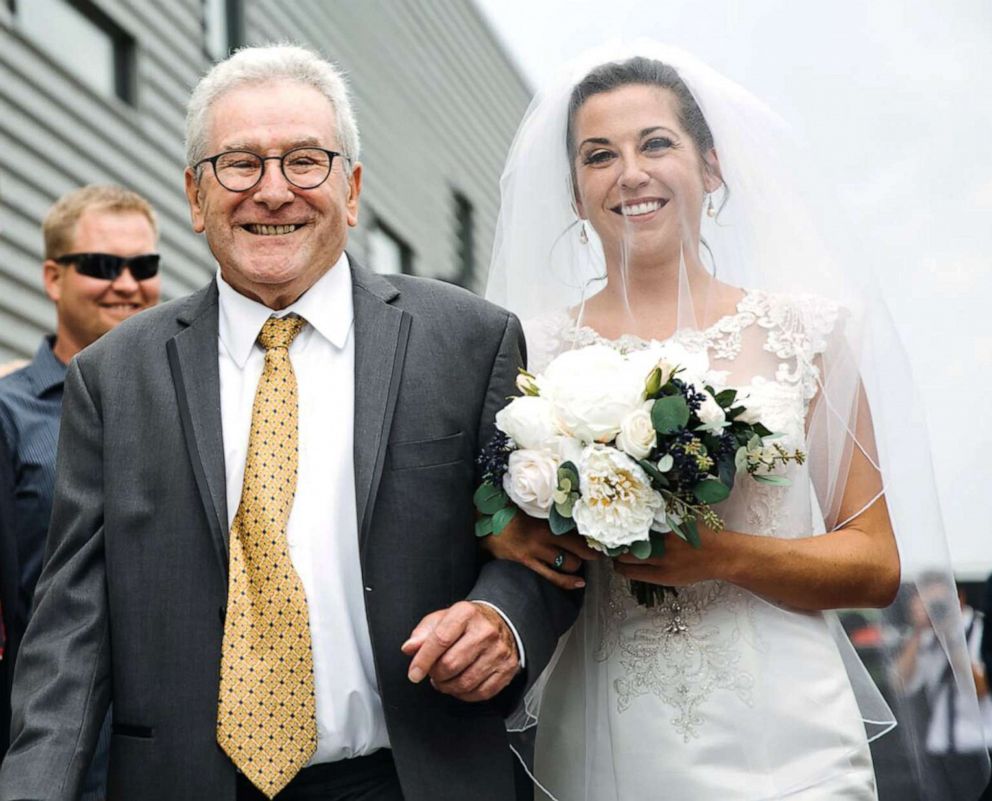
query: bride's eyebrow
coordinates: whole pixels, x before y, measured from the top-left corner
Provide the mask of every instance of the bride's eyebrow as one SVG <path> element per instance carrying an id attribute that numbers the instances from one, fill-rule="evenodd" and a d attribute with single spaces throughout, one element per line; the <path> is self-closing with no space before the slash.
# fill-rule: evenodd
<path id="1" fill-rule="evenodd" d="M 675 131 L 664 126 L 655 126 L 643 129 L 642 129 L 640 133 L 640 138 L 644 138 L 652 133 L 659 131 L 664 131 L 674 136 L 677 135 Z"/>
<path id="2" fill-rule="evenodd" d="M 582 141 L 579 145 L 579 150 L 589 144 L 596 145 L 609 145 L 611 141 L 607 138 L 603 137 L 591 137 Z"/>

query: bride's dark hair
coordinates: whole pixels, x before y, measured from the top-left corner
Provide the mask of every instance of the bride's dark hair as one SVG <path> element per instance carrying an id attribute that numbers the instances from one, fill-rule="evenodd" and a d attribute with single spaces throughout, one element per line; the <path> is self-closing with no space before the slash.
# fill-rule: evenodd
<path id="1" fill-rule="evenodd" d="M 686 85 L 673 67 L 658 61 L 639 56 L 624 61 L 605 63 L 595 68 L 573 88 L 569 101 L 567 124 L 567 145 L 569 161 L 573 166 L 573 179 L 576 152 L 574 138 L 574 119 L 579 109 L 590 96 L 630 85 L 641 85 L 656 86 L 668 89 L 674 93 L 678 100 L 680 122 L 694 142 L 701 157 L 714 148 L 713 136 L 700 108 Z"/>

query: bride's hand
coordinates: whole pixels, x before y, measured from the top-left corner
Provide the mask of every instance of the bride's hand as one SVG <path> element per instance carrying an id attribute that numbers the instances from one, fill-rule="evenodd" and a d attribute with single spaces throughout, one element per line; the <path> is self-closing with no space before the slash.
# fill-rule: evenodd
<path id="1" fill-rule="evenodd" d="M 684 586 L 702 581 L 724 578 L 723 569 L 726 560 L 730 537 L 723 537 L 699 523 L 698 528 L 702 545 L 699 549 L 694 548 L 678 536 L 670 533 L 664 535 L 664 555 L 641 560 L 628 554 L 614 559 L 614 570 L 629 579 L 672 587 Z"/>
<path id="2" fill-rule="evenodd" d="M 584 560 L 598 559 L 602 555 L 587 546 L 582 538 L 574 534 L 554 535 L 545 521 L 537 520 L 519 511 L 511 521 L 499 534 L 487 536 L 480 541 L 481 546 L 497 558 L 520 562 L 560 588 L 570 590 L 581 588 L 586 584 L 580 576 L 574 575 L 581 567 Z"/>

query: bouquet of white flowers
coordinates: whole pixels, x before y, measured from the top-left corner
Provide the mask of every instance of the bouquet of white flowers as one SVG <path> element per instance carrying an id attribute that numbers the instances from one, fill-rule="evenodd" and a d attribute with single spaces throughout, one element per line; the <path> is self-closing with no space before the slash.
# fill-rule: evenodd
<path id="1" fill-rule="evenodd" d="M 641 559 L 664 552 L 662 534 L 671 532 L 699 548 L 698 520 L 718 532 L 724 525 L 712 507 L 729 496 L 739 472 L 771 485 L 790 483 L 775 470 L 791 460 L 801 464 L 806 454 L 774 442 L 777 435 L 761 423 L 733 388 L 713 389 L 722 384 L 723 374 L 711 372 L 705 354 L 692 354 L 672 342 L 625 355 L 603 344 L 562 352 L 540 376 L 521 371 L 517 383 L 523 395 L 512 399 L 496 416 L 497 433 L 479 457 L 484 479 L 475 494 L 477 537 L 500 533 L 518 511 L 547 521 L 554 535 L 576 530 L 591 547 L 612 556 L 629 553 Z M 666 588 L 632 581 L 632 591 L 641 603 L 651 607 Z"/>

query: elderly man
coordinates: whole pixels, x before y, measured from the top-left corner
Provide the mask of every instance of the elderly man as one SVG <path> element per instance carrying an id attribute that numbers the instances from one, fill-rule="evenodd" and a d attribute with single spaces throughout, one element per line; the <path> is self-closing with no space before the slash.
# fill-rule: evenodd
<path id="1" fill-rule="evenodd" d="M 558 637 L 575 616 L 575 601 L 519 564 L 480 561 L 473 535 L 474 456 L 493 432 L 493 415 L 512 391 L 523 347 L 519 324 L 512 316 L 460 290 L 432 281 L 370 275 L 344 253 L 348 229 L 357 223 L 362 176 L 355 123 L 344 83 L 331 64 L 298 47 L 244 49 L 209 72 L 194 91 L 188 111 L 186 186 L 194 228 L 205 233 L 220 270 L 208 288 L 128 323 L 77 358 L 70 367 L 50 549 L 15 686 L 14 739 L 0 778 L 0 799 L 72 799 L 109 700 L 115 709 L 109 792 L 111 799 L 349 799 L 427 801 L 512 800 L 514 772 L 501 717 L 548 660 Z"/>
<path id="2" fill-rule="evenodd" d="M 91 185 L 69 192 L 56 202 L 43 221 L 44 253 L 43 277 L 45 289 L 56 308 L 56 333 L 43 339 L 31 363 L 0 381 L 0 449 L 4 463 L 0 469 L 0 503 L 8 519 L 0 534 L 3 539 L 3 622 L 7 640 L 2 664 L 4 708 L 8 701 L 18 645 L 24 631 L 43 560 L 55 482 L 56 447 L 67 363 L 79 352 L 122 321 L 157 303 L 160 294 L 156 218 L 148 201 L 129 190 L 115 186 Z M 107 742 L 102 742 L 87 780 L 85 798 L 102 798 L 106 772 Z M 7 727 L 5 720 L 1 756 L 6 749 Z"/>

